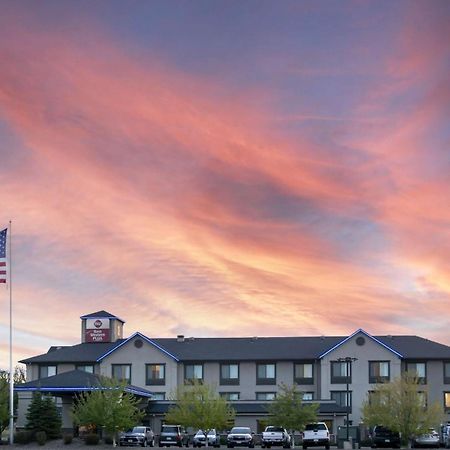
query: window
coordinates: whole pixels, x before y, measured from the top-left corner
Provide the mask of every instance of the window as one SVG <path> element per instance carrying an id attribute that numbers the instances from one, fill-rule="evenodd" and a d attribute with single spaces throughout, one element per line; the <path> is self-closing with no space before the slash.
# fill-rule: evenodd
<path id="1" fill-rule="evenodd" d="M 275 399 L 276 397 L 276 392 L 256 392 L 256 400 L 263 401 L 271 401 Z"/>
<path id="2" fill-rule="evenodd" d="M 39 378 L 44 378 L 56 375 L 57 373 L 57 366 L 55 365 L 47 365 L 45 366 L 40 366 L 39 369 Z"/>
<path id="3" fill-rule="evenodd" d="M 239 385 L 239 364 L 235 363 L 231 364 L 221 364 L 220 369 L 220 385 Z"/>
<path id="4" fill-rule="evenodd" d="M 335 384 L 339 383 L 340 384 L 351 383 L 351 366 L 352 364 L 345 361 L 331 361 L 331 383 Z"/>
<path id="5" fill-rule="evenodd" d="M 389 397 L 389 394 L 385 392 L 375 391 L 368 391 L 368 401 L 370 405 L 381 405 L 385 404 Z"/>
<path id="6" fill-rule="evenodd" d="M 131 383 L 131 365 L 129 364 L 112 364 L 112 377 L 118 380 L 123 380 L 129 382 L 127 383 Z"/>
<path id="7" fill-rule="evenodd" d="M 447 413 L 448 412 L 450 411 L 450 392 L 444 392 L 444 409 Z"/>
<path id="8" fill-rule="evenodd" d="M 384 383 L 390 381 L 390 361 L 369 361 L 369 383 Z"/>
<path id="9" fill-rule="evenodd" d="M 201 364 L 189 364 L 185 365 L 185 381 L 189 382 L 190 381 L 196 380 L 201 381 L 203 380 L 203 365 Z"/>
<path id="10" fill-rule="evenodd" d="M 444 384 L 450 384 L 450 361 L 445 361 L 444 364 Z"/>
<path id="11" fill-rule="evenodd" d="M 238 392 L 221 392 L 220 395 L 223 398 L 228 401 L 235 401 L 239 400 L 240 396 L 240 393 Z"/>
<path id="12" fill-rule="evenodd" d="M 347 395 L 347 391 L 331 391 L 331 399 L 336 401 L 336 405 L 344 407 L 348 407 L 350 412 L 351 412 L 352 404 L 352 393 L 350 390 L 348 393 L 348 397 Z"/>
<path id="13" fill-rule="evenodd" d="M 418 393 L 417 393 L 420 400 L 420 402 L 423 408 L 426 409 L 427 407 L 428 401 L 427 392 L 422 391 L 418 391 Z"/>
<path id="14" fill-rule="evenodd" d="M 76 365 L 76 370 L 78 370 L 94 374 L 94 366 L 92 365 Z"/>
<path id="15" fill-rule="evenodd" d="M 261 384 L 272 385 L 276 384 L 276 365 L 273 363 L 265 363 L 261 364 L 257 364 L 257 375 L 256 384 L 261 385 Z"/>
<path id="16" fill-rule="evenodd" d="M 165 364 L 146 364 L 146 385 L 165 385 Z"/>
<path id="17" fill-rule="evenodd" d="M 153 392 L 152 400 L 165 400 L 165 392 Z"/>
<path id="18" fill-rule="evenodd" d="M 294 382 L 298 384 L 314 384 L 313 365 L 312 363 L 295 363 L 294 366 Z"/>
<path id="19" fill-rule="evenodd" d="M 406 371 L 411 374 L 417 376 L 419 384 L 425 384 L 427 383 L 426 376 L 426 363 L 424 362 L 408 362 L 406 365 Z"/>
<path id="20" fill-rule="evenodd" d="M 303 395 L 302 400 L 313 400 L 314 396 L 314 392 L 303 392 Z"/>

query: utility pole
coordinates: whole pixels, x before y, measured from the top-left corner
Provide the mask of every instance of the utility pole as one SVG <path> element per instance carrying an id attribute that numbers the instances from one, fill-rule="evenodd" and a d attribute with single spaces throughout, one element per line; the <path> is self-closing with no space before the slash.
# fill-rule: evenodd
<path id="1" fill-rule="evenodd" d="M 354 357 L 350 357 L 346 356 L 348 357 L 342 357 L 337 359 L 337 361 L 346 363 L 346 440 L 349 441 L 349 424 L 350 402 L 350 398 L 349 394 L 350 394 L 349 388 L 350 378 L 352 371 L 351 372 L 352 363 L 358 359 Z"/>

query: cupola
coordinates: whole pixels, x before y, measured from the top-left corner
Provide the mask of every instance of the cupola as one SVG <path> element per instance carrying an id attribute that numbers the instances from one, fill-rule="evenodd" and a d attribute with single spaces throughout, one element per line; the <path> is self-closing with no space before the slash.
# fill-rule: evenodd
<path id="1" fill-rule="evenodd" d="M 123 326 L 125 322 L 116 316 L 106 311 L 102 310 L 93 313 L 81 316 L 81 339 L 82 343 L 98 343 L 113 342 L 123 338 Z"/>

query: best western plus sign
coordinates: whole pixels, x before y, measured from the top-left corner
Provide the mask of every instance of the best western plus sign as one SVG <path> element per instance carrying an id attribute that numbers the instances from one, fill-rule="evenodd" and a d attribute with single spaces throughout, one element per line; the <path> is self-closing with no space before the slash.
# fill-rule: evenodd
<path id="1" fill-rule="evenodd" d="M 110 342 L 110 319 L 89 319 L 86 321 L 85 342 Z"/>

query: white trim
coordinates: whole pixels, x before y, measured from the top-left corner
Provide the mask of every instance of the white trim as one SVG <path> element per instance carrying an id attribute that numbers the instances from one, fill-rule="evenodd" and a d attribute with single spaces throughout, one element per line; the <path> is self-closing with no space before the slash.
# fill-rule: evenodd
<path id="1" fill-rule="evenodd" d="M 355 332 L 338 343 L 325 352 L 318 356 L 318 359 L 321 359 L 328 354 L 336 349 L 355 336 L 356 334 L 361 333 L 363 334 L 377 343 L 393 353 L 400 358 L 404 359 L 404 356 L 381 341 L 363 330 L 364 329 L 359 329 L 355 331 Z"/>

